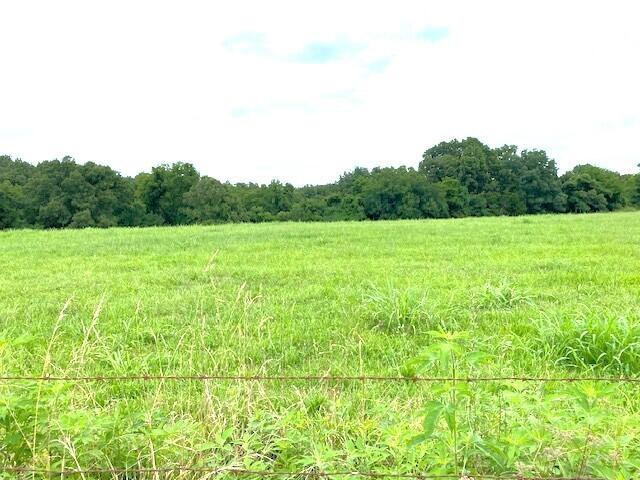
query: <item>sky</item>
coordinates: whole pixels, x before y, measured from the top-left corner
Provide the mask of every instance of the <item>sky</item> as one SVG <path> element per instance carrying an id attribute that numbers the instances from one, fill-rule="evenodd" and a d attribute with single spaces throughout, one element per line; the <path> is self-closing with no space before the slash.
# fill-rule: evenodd
<path id="1" fill-rule="evenodd" d="M 640 3 L 636 0 L 405 1 L 345 0 L 121 1 L 9 0 L 0 2 L 0 153 L 34 162 L 71 155 L 79 162 L 104 163 L 129 176 L 156 165 L 180 161 L 193 163 L 200 172 L 224 181 L 265 183 L 276 179 L 296 185 L 329 183 L 356 166 L 417 166 L 425 149 L 442 141 L 473 136 L 493 147 L 509 144 L 546 150 L 563 172 L 580 163 L 590 163 L 625 173 L 638 172 L 640 128 Z"/>

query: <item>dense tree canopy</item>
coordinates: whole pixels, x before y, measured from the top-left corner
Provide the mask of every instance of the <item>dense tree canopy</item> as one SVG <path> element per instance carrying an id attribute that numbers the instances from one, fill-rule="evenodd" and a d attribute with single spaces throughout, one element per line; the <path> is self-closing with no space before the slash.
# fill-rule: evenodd
<path id="1" fill-rule="evenodd" d="M 444 142 L 427 150 L 418 168 L 429 180 L 445 190 L 451 216 L 482 215 L 514 215 L 564 211 L 565 200 L 557 174 L 555 162 L 547 157 L 546 152 L 537 150 L 525 151 L 518 155 L 516 146 L 507 145 L 492 150 L 473 137 L 460 141 Z"/>
<path id="2" fill-rule="evenodd" d="M 636 174 L 635 176 L 628 175 L 626 176 L 633 180 L 631 181 L 624 182 L 630 186 L 628 190 L 627 189 L 628 198 L 630 198 L 632 203 L 639 207 L 640 203 L 640 174 Z M 638 164 L 639 169 L 640 168 L 640 164 Z"/>
<path id="3" fill-rule="evenodd" d="M 573 212 L 611 211 L 625 207 L 636 208 L 640 206 L 640 174 L 624 175 L 591 165 L 580 165 L 559 177 L 555 163 L 543 150 L 525 150 L 519 153 L 516 146 L 507 145 L 493 149 L 474 138 L 441 143 L 426 150 L 417 170 L 409 167 L 364 169 L 358 168 L 344 174 L 333 184 L 297 188 L 274 180 L 269 185 L 223 183 L 211 177 L 201 176 L 191 164 L 181 162 L 154 167 L 150 173 L 141 173 L 134 178 L 124 177 L 111 168 L 93 163 L 79 164 L 69 157 L 58 160 L 44 161 L 35 166 L 7 156 L 0 156 L 0 229 L 29 227 L 42 228 L 171 225 L 198 223 L 404 219 Z"/>

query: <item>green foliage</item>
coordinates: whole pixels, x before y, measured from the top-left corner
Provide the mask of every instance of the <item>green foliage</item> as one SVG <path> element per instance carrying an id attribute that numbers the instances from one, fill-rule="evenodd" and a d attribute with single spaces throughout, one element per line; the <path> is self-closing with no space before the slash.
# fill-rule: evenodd
<path id="1" fill-rule="evenodd" d="M 555 162 L 547 157 L 546 153 L 540 150 L 524 151 L 518 156 L 516 147 L 507 145 L 492 150 L 473 137 L 460 141 L 443 142 L 425 152 L 419 168 L 431 182 L 435 182 L 446 194 L 451 216 L 515 215 L 565 211 L 565 197 L 561 190 Z"/>
<path id="2" fill-rule="evenodd" d="M 622 175 L 589 165 L 580 165 L 558 179 L 556 163 L 543 150 L 525 150 L 519 153 L 515 145 L 506 145 L 493 149 L 474 138 L 441 143 L 425 151 L 417 170 L 409 167 L 357 168 L 342 175 L 336 183 L 298 188 L 274 180 L 268 184 L 228 184 L 209 177 L 202 177 L 191 164 L 178 162 L 171 165 L 163 164 L 133 178 L 126 178 L 109 168 L 90 163 L 79 165 L 70 157 L 42 162 L 36 166 L 5 156 L 0 156 L 0 229 L 28 227 L 43 228 L 175 225 L 244 222 L 377 220 L 439 218 L 475 216 L 607 211 L 640 206 L 640 175 Z"/>
<path id="3" fill-rule="evenodd" d="M 0 181 L 0 229 L 15 227 L 18 227 L 22 225 L 22 203 L 23 205 L 22 191 L 20 188 L 15 186 L 8 181 Z"/>
<path id="4" fill-rule="evenodd" d="M 0 451 L 0 465 L 23 465 L 37 460 L 45 451 L 52 468 L 63 468 L 65 457 L 74 466 L 100 466 L 110 462 L 125 468 L 134 468 L 142 461 L 147 461 L 141 453 L 152 444 L 155 456 L 154 461 L 164 464 L 172 464 L 179 451 L 174 451 L 171 445 L 175 442 L 182 441 L 195 432 L 194 424 L 185 421 L 168 419 L 163 412 L 156 410 L 150 414 L 120 405 L 114 409 L 104 408 L 83 409 L 73 408 L 73 396 L 78 394 L 71 385 L 62 383 L 41 385 L 31 383 L 9 391 L 0 398 L 0 433 L 3 447 Z"/>
<path id="5" fill-rule="evenodd" d="M 468 189 L 464 186 L 463 186 L 457 178 L 445 177 L 437 184 L 447 204 L 447 209 L 449 216 L 456 218 L 466 216 L 469 212 L 470 199 Z"/>
<path id="6" fill-rule="evenodd" d="M 415 446 L 425 441 L 433 439 L 441 416 L 446 426 L 444 437 L 438 439 L 451 446 L 452 452 L 450 458 L 453 463 L 453 470 L 457 475 L 461 464 L 459 456 L 463 455 L 462 464 L 466 464 L 466 458 L 470 454 L 465 447 L 461 449 L 460 440 L 462 434 L 459 419 L 462 410 L 471 405 L 472 393 L 468 383 L 455 381 L 460 375 L 462 371 L 467 372 L 472 371 L 477 364 L 488 357 L 481 352 L 477 351 L 472 352 L 464 348 L 464 342 L 468 337 L 468 332 L 458 332 L 434 331 L 430 334 L 436 342 L 431 345 L 420 355 L 411 362 L 419 373 L 426 371 L 432 372 L 443 372 L 453 380 L 445 381 L 433 390 L 441 399 L 428 401 L 423 412 L 422 432 L 411 440 L 409 446 Z M 474 432 L 470 428 L 466 435 L 473 438 Z"/>
<path id="7" fill-rule="evenodd" d="M 561 183 L 557 176 L 557 168 L 554 160 L 549 159 L 546 152 L 539 150 L 525 151 L 521 155 L 521 168 L 516 171 L 517 175 L 518 189 L 525 203 L 526 213 L 534 214 L 548 212 L 564 212 L 567 198 L 561 189 Z"/>
<path id="8" fill-rule="evenodd" d="M 203 177 L 184 195 L 185 208 L 185 212 L 190 222 L 201 223 L 220 223 L 235 222 L 239 221 L 243 218 L 239 200 L 230 185 L 222 183 L 210 177 Z"/>
<path id="9" fill-rule="evenodd" d="M 488 359 L 485 354 L 465 348 L 464 340 L 468 335 L 457 332 L 433 332 L 437 341 L 411 362 L 429 371 L 448 371 L 450 378 L 432 390 L 436 398 L 427 401 L 422 412 L 422 430 L 407 443 L 410 449 L 425 443 L 432 447 L 437 443 L 448 445 L 452 451 L 439 473 L 466 475 L 498 474 L 543 477 L 552 476 L 572 477 L 592 477 L 596 475 L 606 479 L 631 479 L 638 471 L 637 454 L 612 456 L 609 447 L 596 436 L 602 435 L 602 428 L 618 421 L 611 409 L 611 399 L 618 394 L 618 386 L 614 385 L 587 383 L 561 385 L 553 391 L 547 389 L 539 391 L 536 401 L 527 389 L 483 384 L 471 386 L 463 377 L 478 367 L 479 362 Z M 508 425 L 493 430 L 487 429 L 486 404 L 498 394 L 500 401 L 500 416 L 511 418 L 520 413 L 518 425 Z M 554 443 L 550 432 L 563 432 L 562 446 L 549 447 Z M 636 420 L 633 428 L 639 427 Z"/>
<path id="10" fill-rule="evenodd" d="M 630 191 L 630 203 L 636 206 L 640 206 L 640 173 L 634 176 L 635 184 L 631 186 Z M 638 164 L 639 169 L 640 168 L 640 164 Z"/>
<path id="11" fill-rule="evenodd" d="M 429 183 L 425 177 L 414 170 L 401 167 L 397 169 L 391 168 L 374 169 L 363 183 L 361 196 L 365 214 L 369 219 L 376 220 L 408 218 L 424 218 L 443 217 L 447 216 L 447 205 L 439 190 Z"/>
<path id="12" fill-rule="evenodd" d="M 10 215 L 13 220 L 2 227 L 15 227 L 26 226 L 50 228 L 131 225 L 138 223 L 139 219 L 135 209 L 140 209 L 134 202 L 132 182 L 111 169 L 91 163 L 79 165 L 68 156 L 61 161 L 56 160 L 42 163 L 35 167 L 27 167 L 20 161 L 5 160 L 2 175 L 6 179 L 0 181 L 0 221 Z M 3 210 L 13 212 L 3 214 Z"/>
<path id="13" fill-rule="evenodd" d="M 626 202 L 624 192 L 624 185 L 620 175 L 605 169 L 589 165 L 580 165 L 561 177 L 562 188 L 567 197 L 567 211 L 579 213 L 616 210 L 624 206 Z"/>
<path id="14" fill-rule="evenodd" d="M 139 184 L 136 189 L 136 193 L 146 207 L 148 213 L 156 217 L 164 224 L 175 225 L 188 223 L 189 219 L 186 213 L 185 196 L 199 180 L 199 174 L 191 164 L 178 162 L 172 165 L 162 165 L 153 168 L 151 174 L 139 176 Z"/>

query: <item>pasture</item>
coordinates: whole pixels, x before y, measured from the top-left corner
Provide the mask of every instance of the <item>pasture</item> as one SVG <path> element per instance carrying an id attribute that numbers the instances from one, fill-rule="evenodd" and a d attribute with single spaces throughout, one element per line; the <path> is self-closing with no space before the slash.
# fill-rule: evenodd
<path id="1" fill-rule="evenodd" d="M 622 213 L 378 222 L 248 224 L 127 229 L 0 232 L 0 375 L 4 377 L 79 377 L 143 375 L 334 376 L 453 377 L 461 381 L 276 379 L 258 380 L 147 379 L 40 381 L 6 378 L 0 381 L 0 478 L 61 478 L 60 474 L 33 471 L 87 470 L 81 478 L 167 478 L 258 477 L 232 470 L 292 472 L 378 472 L 435 475 L 632 478 L 640 472 L 639 382 L 463 381 L 467 377 L 638 377 L 640 370 L 640 213 Z M 115 473 L 120 469 L 150 469 L 146 472 Z"/>

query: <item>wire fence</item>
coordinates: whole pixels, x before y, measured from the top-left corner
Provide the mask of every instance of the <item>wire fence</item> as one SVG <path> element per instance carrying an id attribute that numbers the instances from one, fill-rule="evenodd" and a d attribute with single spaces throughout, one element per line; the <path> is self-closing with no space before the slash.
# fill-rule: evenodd
<path id="1" fill-rule="evenodd" d="M 511 381 L 541 383 L 564 382 L 570 383 L 581 382 L 634 383 L 640 383 L 640 377 L 541 377 L 519 376 L 437 377 L 413 376 L 380 376 L 296 375 L 183 375 L 139 374 L 138 375 L 90 376 L 0 376 L 0 382 L 28 381 L 49 382 L 117 382 L 140 381 L 229 381 L 268 382 L 280 381 L 287 382 L 362 382 L 366 381 L 377 382 L 466 382 L 471 383 Z"/>
<path id="2" fill-rule="evenodd" d="M 462 474 L 433 474 L 385 472 L 335 471 L 268 471 L 221 467 L 216 468 L 177 466 L 178 467 L 132 469 L 114 468 L 75 470 L 54 470 L 11 467 L 0 470 L 4 472 L 64 476 L 84 475 L 125 474 L 146 474 L 193 473 L 216 475 L 226 474 L 241 476 L 270 477 L 324 478 L 337 477 L 390 478 L 425 480 L 449 479 L 521 480 L 599 480 L 595 477 L 548 477 L 513 475 L 478 475 L 466 476 Z"/>

